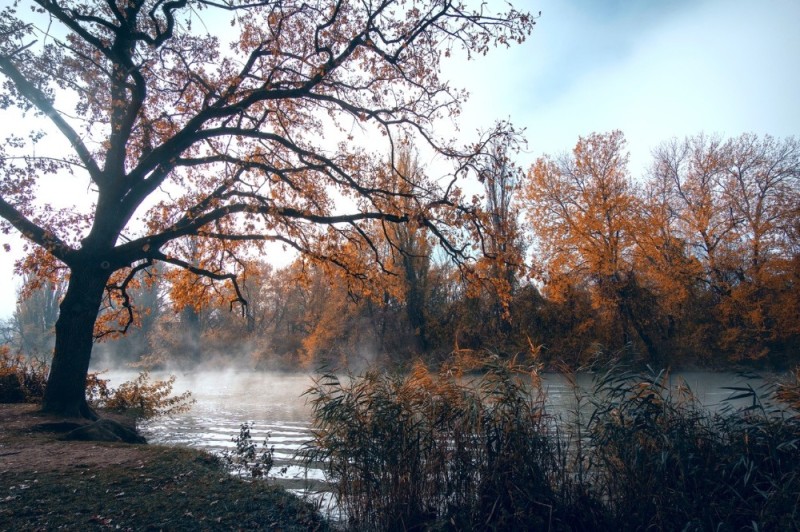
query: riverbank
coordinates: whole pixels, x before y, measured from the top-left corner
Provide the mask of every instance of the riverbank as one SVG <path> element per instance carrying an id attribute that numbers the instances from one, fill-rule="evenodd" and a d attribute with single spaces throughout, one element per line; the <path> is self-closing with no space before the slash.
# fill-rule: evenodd
<path id="1" fill-rule="evenodd" d="M 229 475 L 217 458 L 206 453 L 190 449 L 149 445 L 69 441 L 60 441 L 58 431 L 41 429 L 58 420 L 39 414 L 37 404 L 0 404 L 0 530 L 96 529 L 141 530 L 212 530 L 216 529 L 325 530 L 327 525 L 311 506 L 283 489 L 263 482 L 251 482 Z"/>

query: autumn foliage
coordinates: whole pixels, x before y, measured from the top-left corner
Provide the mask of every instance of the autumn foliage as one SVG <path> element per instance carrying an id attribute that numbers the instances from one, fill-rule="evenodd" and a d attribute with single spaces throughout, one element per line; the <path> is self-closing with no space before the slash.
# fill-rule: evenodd
<path id="1" fill-rule="evenodd" d="M 557 302 L 585 293 L 593 304 L 583 323 L 603 345 L 616 349 L 628 344 L 648 361 L 712 364 L 727 360 L 739 362 L 768 359 L 779 364 L 796 359 L 798 314 L 797 255 L 797 206 L 800 201 L 800 145 L 797 140 L 745 135 L 727 140 L 702 135 L 664 143 L 656 150 L 649 174 L 635 181 L 628 171 L 626 146 L 621 131 L 581 138 L 572 152 L 555 159 L 541 157 L 531 168 L 525 192 L 526 209 L 538 248 L 533 257 L 533 273 L 542 283 L 544 295 Z"/>
<path id="2" fill-rule="evenodd" d="M 0 10 L 0 110 L 32 119 L 28 130 L 11 132 L 0 146 L 0 230 L 23 236 L 30 253 L 18 268 L 48 278 L 69 277 L 55 331 L 53 366 L 43 408 L 54 413 L 92 417 L 82 392 L 95 337 L 124 331 L 139 318 L 130 290 L 143 275 L 167 275 L 176 305 L 200 307 L 223 293 L 230 304 L 247 307 L 239 282 L 248 258 L 274 252 L 273 243 L 362 277 L 360 252 L 385 269 L 393 249 L 371 241 L 376 225 L 414 224 L 429 231 L 447 254 L 467 269 L 473 249 L 458 242 L 482 239 L 480 215 L 459 187 L 494 138 L 505 135 L 508 125 L 500 124 L 466 146 L 459 146 L 436 128 L 457 118 L 464 95 L 439 75 L 442 61 L 456 52 L 469 57 L 525 40 L 535 24 L 533 16 L 504 4 L 503 11 L 451 2 L 390 0 L 378 2 L 276 1 L 126 0 L 102 2 L 31 0 L 7 5 Z M 422 143 L 450 166 L 436 182 L 407 172 L 402 188 L 385 183 L 383 168 L 385 152 L 396 167 L 395 149 L 406 137 Z M 58 187 L 74 177 L 89 200 L 66 206 L 51 206 L 40 190 Z"/>
<path id="3" fill-rule="evenodd" d="M 230 2 L 141 0 L 103 3 L 35 1 L 31 12 L 21 2 L 0 10 L 0 74 L 4 82 L 0 108 L 32 119 L 29 132 L 11 132 L 0 146 L 0 212 L 2 232 L 23 235 L 29 253 L 17 265 L 30 276 L 8 342 L 22 346 L 24 334 L 55 335 L 46 410 L 92 417 L 82 389 L 96 339 L 112 340 L 104 349 L 125 359 L 193 365 L 236 350 L 264 365 L 349 364 L 356 359 L 403 363 L 421 354 L 437 361 L 454 351 L 490 350 L 503 354 L 534 353 L 544 362 L 584 365 L 597 356 L 622 353 L 640 362 L 698 365 L 795 363 L 800 339 L 798 141 L 747 134 L 727 140 L 703 134 L 659 145 L 645 175 L 631 175 L 624 135 L 619 130 L 580 138 L 571 152 L 540 157 L 526 170 L 516 160 L 525 141 L 510 123 L 498 122 L 463 147 L 446 138 L 465 96 L 440 77 L 440 66 L 453 53 L 470 56 L 525 40 L 536 20 L 508 5 L 502 13 L 448 2 Z M 67 179 L 81 180 L 89 201 L 66 206 L 51 205 L 42 193 Z M 49 285 L 51 298 L 38 297 L 45 309 L 60 301 L 59 319 L 28 320 L 38 289 Z M 269 265 L 275 253 L 297 252 L 297 260 L 280 270 Z M 425 168 L 418 153 L 437 154 L 437 169 Z M 39 342 L 26 349 L 49 349 L 49 342 Z"/>
<path id="4" fill-rule="evenodd" d="M 655 151 L 649 174 L 637 180 L 629 173 L 624 136 L 618 131 L 580 139 L 573 153 L 539 158 L 525 175 L 513 171 L 512 152 L 497 146 L 482 166 L 486 255 L 470 269 L 471 284 L 461 270 L 435 254 L 434 239 L 417 224 L 393 225 L 376 221 L 361 228 L 370 240 L 342 243 L 347 267 L 306 256 L 279 270 L 259 260 L 240 261 L 239 285 L 248 302 L 245 315 L 233 311 L 221 286 L 178 269 L 132 282 L 127 290 L 142 310 L 124 338 L 99 345 L 99 353 L 113 353 L 118 361 L 181 365 L 244 363 L 273 368 L 360 367 L 369 364 L 404 365 L 421 356 L 437 363 L 454 351 L 465 354 L 486 349 L 499 354 L 533 354 L 544 364 L 582 366 L 603 358 L 621 356 L 640 363 L 689 367 L 721 367 L 729 364 L 784 367 L 796 364 L 800 337 L 797 258 L 798 142 L 748 135 L 728 140 L 700 136 L 666 142 Z M 406 144 L 394 165 L 386 160 L 379 175 L 385 186 L 402 192 L 410 174 L 423 181 L 427 169 L 415 158 L 413 146 Z M 23 299 L 18 318 L 38 323 L 32 305 L 44 297 Z M 126 309 L 119 305 L 101 313 L 100 323 L 119 323 Z M 60 288 L 47 284 L 27 292 L 59 293 Z M 12 333 L 12 346 L 35 341 Z M 409 200 L 401 197 L 387 209 L 401 209 Z M 9 330 L 30 330 L 17 323 Z"/>

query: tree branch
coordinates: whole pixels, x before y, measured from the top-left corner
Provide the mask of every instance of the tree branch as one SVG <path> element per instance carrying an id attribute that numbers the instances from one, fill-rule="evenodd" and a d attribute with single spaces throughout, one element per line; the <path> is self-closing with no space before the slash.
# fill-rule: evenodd
<path id="1" fill-rule="evenodd" d="M 160 261 L 180 267 L 196 275 L 206 277 L 218 281 L 222 281 L 227 280 L 231 282 L 237 297 L 229 303 L 232 311 L 234 303 L 240 303 L 242 306 L 242 315 L 245 315 L 248 303 L 242 294 L 239 286 L 236 274 L 230 273 L 221 273 L 215 272 L 202 268 L 194 266 L 184 260 L 165 255 L 159 251 L 152 254 L 153 258 Z"/>
<path id="2" fill-rule="evenodd" d="M 46 115 L 68 140 L 86 168 L 92 180 L 99 185 L 102 180 L 102 174 L 96 162 L 78 134 L 64 119 L 41 90 L 33 85 L 19 70 L 7 56 L 0 56 L 0 69 L 14 84 L 23 96 L 39 110 Z"/>
<path id="3" fill-rule="evenodd" d="M 65 264 L 70 265 L 71 257 L 75 250 L 68 245 L 54 234 L 31 221 L 13 206 L 0 197 L 0 216 L 6 220 L 22 234 L 31 241 L 45 249 Z"/>
<path id="4" fill-rule="evenodd" d="M 147 259 L 146 261 L 134 266 L 120 285 L 109 285 L 105 288 L 111 298 L 111 290 L 119 290 L 123 300 L 122 304 L 127 314 L 125 322 L 122 329 L 107 329 L 94 337 L 98 339 L 110 334 L 126 334 L 129 328 L 134 322 L 134 318 L 133 306 L 131 303 L 127 288 L 138 272 L 147 268 L 153 265 L 153 259 Z"/>

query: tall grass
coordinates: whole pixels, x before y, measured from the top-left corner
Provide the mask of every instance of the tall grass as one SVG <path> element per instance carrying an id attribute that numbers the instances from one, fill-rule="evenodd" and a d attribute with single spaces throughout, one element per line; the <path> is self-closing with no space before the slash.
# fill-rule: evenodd
<path id="1" fill-rule="evenodd" d="M 364 530 L 409 530 L 435 527 L 465 529 L 485 527 L 504 528 L 520 523 L 546 529 L 552 521 L 554 504 L 550 478 L 556 464 L 548 433 L 552 426 L 545 413 L 542 395 L 530 393 L 532 374 L 518 367 L 493 361 L 486 365 L 482 378 L 466 383 L 454 372 L 433 375 L 423 364 L 416 364 L 408 375 L 401 376 L 371 371 L 358 378 L 349 375 L 345 380 L 331 374 L 321 377 L 310 391 L 315 421 L 314 440 L 307 451 L 307 458 L 322 463 L 334 482 L 337 501 L 352 528 Z"/>
<path id="2" fill-rule="evenodd" d="M 322 375 L 309 391 L 314 417 L 313 439 L 305 450 L 306 459 L 324 466 L 347 527 L 356 530 L 599 530 L 680 530 L 799 529 L 800 465 L 798 417 L 772 403 L 762 401 L 755 390 L 742 388 L 736 394 L 752 394 L 754 407 L 715 413 L 701 405 L 686 385 L 671 386 L 666 372 L 635 373 L 616 368 L 597 374 L 591 391 L 584 393 L 576 386 L 577 408 L 570 419 L 554 419 L 545 409 L 545 396 L 535 370 L 490 357 L 471 379 L 453 367 L 435 374 L 420 363 L 404 376 L 372 371 L 356 376 Z"/>
<path id="3" fill-rule="evenodd" d="M 737 530 L 748 529 L 797 530 L 800 524 L 797 506 L 800 501 L 800 425 L 776 404 L 764 403 L 752 386 L 734 388 L 735 399 L 752 398 L 750 407 L 712 412 L 700 403 L 685 384 L 671 387 L 666 372 L 632 373 L 613 368 L 597 378 L 593 395 L 595 410 L 589 420 L 591 488 L 610 514 L 611 521 L 629 530 Z"/>

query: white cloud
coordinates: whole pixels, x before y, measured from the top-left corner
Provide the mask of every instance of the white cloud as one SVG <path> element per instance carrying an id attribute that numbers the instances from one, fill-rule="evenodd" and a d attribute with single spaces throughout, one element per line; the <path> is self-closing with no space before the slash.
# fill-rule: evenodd
<path id="1" fill-rule="evenodd" d="M 620 128 L 627 136 L 632 153 L 632 171 L 639 173 L 648 163 L 650 150 L 664 140 L 705 131 L 734 136 L 747 131 L 784 136 L 797 134 L 800 115 L 796 94 L 800 81 L 800 70 L 796 66 L 800 37 L 793 25 L 800 19 L 800 2 L 785 0 L 755 3 L 742 1 L 603 3 L 574 0 L 570 2 L 542 2 L 543 13 L 532 38 L 521 47 L 507 51 L 497 50 L 471 65 L 451 68 L 450 73 L 473 93 L 473 99 L 465 107 L 465 133 L 498 117 L 511 117 L 515 123 L 527 127 L 532 156 L 569 150 L 580 135 Z"/>

